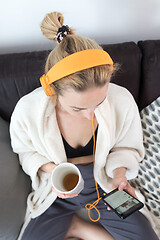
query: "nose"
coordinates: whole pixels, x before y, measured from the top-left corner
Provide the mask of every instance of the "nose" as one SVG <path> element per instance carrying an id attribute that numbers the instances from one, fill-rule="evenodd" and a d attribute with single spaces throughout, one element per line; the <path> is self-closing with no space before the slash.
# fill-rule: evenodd
<path id="1" fill-rule="evenodd" d="M 88 119 L 88 120 L 92 120 L 94 116 L 94 109 L 90 110 L 86 110 L 84 114 L 84 117 Z"/>

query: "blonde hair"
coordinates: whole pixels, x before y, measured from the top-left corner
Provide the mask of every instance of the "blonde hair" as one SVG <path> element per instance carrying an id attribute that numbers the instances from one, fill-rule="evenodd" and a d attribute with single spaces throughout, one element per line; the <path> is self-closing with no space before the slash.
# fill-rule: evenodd
<path id="1" fill-rule="evenodd" d="M 112 74 L 115 69 L 115 67 L 112 71 L 109 65 L 102 65 L 104 66 L 99 66 L 80 71 L 63 78 L 53 83 L 52 86 L 56 94 L 62 95 L 64 90 L 70 87 L 77 91 L 84 91 L 89 88 L 94 87 L 99 87 L 103 86 L 110 81 Z M 83 37 L 75 34 L 73 29 L 69 28 L 71 32 L 65 36 L 62 40 L 50 53 L 47 59 L 45 67 L 45 73 L 47 73 L 53 66 L 55 64 L 62 59 L 67 56 L 76 52 L 88 49 L 103 49 L 96 42 L 88 38 Z M 57 33 L 59 28 L 63 26 L 64 18 L 62 14 L 58 12 L 53 12 L 46 15 L 41 24 L 41 30 L 43 34 L 49 39 L 57 43 Z"/>

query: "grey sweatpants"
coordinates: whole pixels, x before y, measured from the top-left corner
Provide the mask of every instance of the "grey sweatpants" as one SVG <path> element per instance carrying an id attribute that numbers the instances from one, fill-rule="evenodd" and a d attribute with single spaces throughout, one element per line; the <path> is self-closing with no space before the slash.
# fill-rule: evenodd
<path id="1" fill-rule="evenodd" d="M 75 198 L 71 198 L 63 199 L 57 198 L 56 200 L 43 214 L 36 218 L 31 220 L 25 231 L 23 235 L 22 240 L 63 240 L 66 233 L 69 227 L 74 213 L 81 208 L 84 208 L 86 203 L 93 203 L 97 198 L 97 194 L 93 174 L 93 164 L 86 165 L 77 165 L 83 177 L 85 184 L 83 191 Z M 108 211 L 103 201 L 104 200 L 100 200 L 97 206 L 98 210 L 100 211 L 101 217 L 99 221 L 108 232 L 117 240 L 159 240 L 152 228 L 148 220 L 138 211 L 123 220 L 118 217 L 112 210 Z M 95 215 L 95 220 L 97 217 L 97 212 L 93 210 L 92 214 Z M 100 197 L 103 193 L 102 189 L 99 187 Z"/>

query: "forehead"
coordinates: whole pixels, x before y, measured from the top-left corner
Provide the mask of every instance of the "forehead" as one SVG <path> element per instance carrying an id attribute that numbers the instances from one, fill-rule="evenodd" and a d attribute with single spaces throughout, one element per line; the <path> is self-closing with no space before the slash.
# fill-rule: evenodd
<path id="1" fill-rule="evenodd" d="M 68 89 L 63 92 L 63 96 L 60 96 L 61 99 L 65 105 L 81 108 L 89 108 L 97 105 L 103 101 L 106 96 L 107 91 L 108 87 L 108 84 L 104 85 L 106 86 L 100 87 L 96 87 L 88 89 L 82 92 L 78 92 L 72 89 Z"/>

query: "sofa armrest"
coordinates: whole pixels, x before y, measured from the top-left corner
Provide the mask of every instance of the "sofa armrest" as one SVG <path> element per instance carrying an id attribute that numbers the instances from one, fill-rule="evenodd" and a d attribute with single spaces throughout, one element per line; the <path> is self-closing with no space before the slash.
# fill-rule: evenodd
<path id="1" fill-rule="evenodd" d="M 31 188 L 30 181 L 28 177 L 24 174 L 19 164 L 18 156 L 12 152 L 12 149 L 10 143 L 9 128 L 9 124 L 0 117 L 0 237 L 2 240 L 6 239 L 10 240 L 17 239 L 20 229 L 22 225 L 25 214 L 26 208 L 26 202 L 28 194 Z"/>

